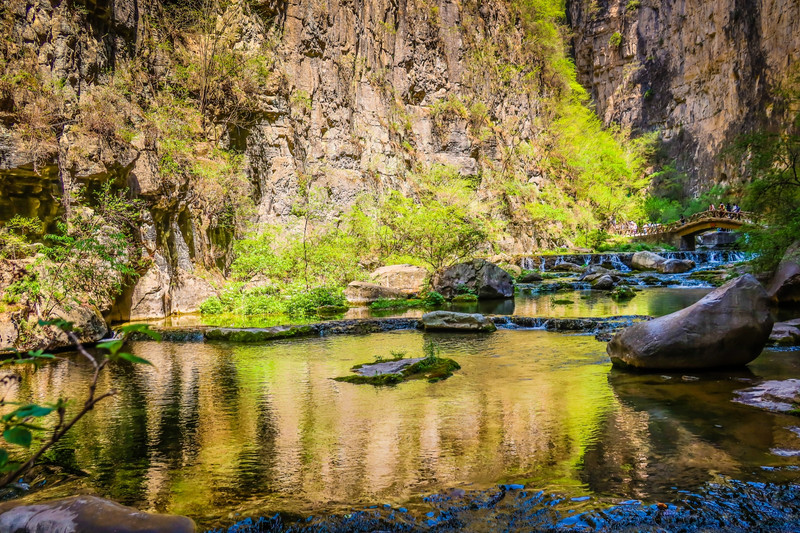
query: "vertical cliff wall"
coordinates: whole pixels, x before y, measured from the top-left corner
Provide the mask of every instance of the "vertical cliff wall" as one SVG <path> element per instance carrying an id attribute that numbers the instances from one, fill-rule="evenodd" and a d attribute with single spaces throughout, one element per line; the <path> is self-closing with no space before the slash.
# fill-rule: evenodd
<path id="1" fill-rule="evenodd" d="M 729 183 L 733 169 L 718 157 L 727 144 L 739 134 L 770 125 L 781 118 L 780 100 L 773 92 L 787 74 L 797 70 L 800 59 L 800 4 L 795 0 L 722 0 L 714 2 L 694 2 L 683 0 L 567 0 L 569 23 L 573 30 L 573 46 L 579 81 L 590 91 L 598 112 L 606 123 L 616 122 L 646 131 L 658 129 L 667 152 L 692 179 L 688 186 L 692 193 L 716 185 Z"/>

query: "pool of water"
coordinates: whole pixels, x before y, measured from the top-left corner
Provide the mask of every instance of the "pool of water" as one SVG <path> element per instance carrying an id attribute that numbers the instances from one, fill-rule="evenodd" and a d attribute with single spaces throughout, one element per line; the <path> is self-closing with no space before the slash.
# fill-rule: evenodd
<path id="1" fill-rule="evenodd" d="M 787 483 L 797 480 L 800 458 L 786 453 L 800 450 L 800 418 L 773 414 L 731 402 L 734 391 L 764 380 L 800 375 L 800 352 L 767 350 L 746 369 L 721 373 L 636 375 L 612 370 L 603 344 L 586 335 L 569 335 L 533 330 L 501 330 L 487 335 L 432 334 L 410 331 L 272 342 L 258 347 L 220 343 L 132 343 L 130 351 L 153 362 L 153 367 L 112 366 L 100 386 L 102 390 L 114 385 L 120 392 L 79 423 L 52 455 L 89 473 L 30 496 L 39 499 L 87 490 L 142 509 L 190 515 L 203 527 L 229 525 L 245 516 L 265 516 L 280 512 L 303 516 L 345 512 L 359 506 L 379 505 L 404 506 L 422 516 L 430 507 L 424 496 L 456 489 L 487 491 L 501 483 L 515 483 L 572 497 L 591 496 L 592 501 L 616 502 L 633 499 L 653 502 L 673 498 L 677 489 L 691 490 L 722 476 L 748 481 Z M 426 343 L 437 343 L 443 356 L 457 360 L 463 368 L 448 380 L 434 384 L 418 381 L 385 388 L 336 382 L 329 378 L 348 374 L 350 366 L 401 350 L 408 357 L 420 356 Z M 41 402 L 83 391 L 91 370 L 78 359 L 68 358 L 27 374 L 13 398 Z"/>

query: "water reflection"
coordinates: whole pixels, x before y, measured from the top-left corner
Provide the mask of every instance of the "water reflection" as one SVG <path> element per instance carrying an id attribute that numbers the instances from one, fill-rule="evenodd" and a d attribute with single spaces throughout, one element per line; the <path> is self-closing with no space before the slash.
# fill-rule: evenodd
<path id="1" fill-rule="evenodd" d="M 145 509 L 189 514 L 203 525 L 229 523 L 234 513 L 264 515 L 280 510 L 303 513 L 338 510 L 362 503 L 402 503 L 449 486 L 488 487 L 502 481 L 522 482 L 542 488 L 642 498 L 659 495 L 665 486 L 706 482 L 715 473 L 738 475 L 758 470 L 761 465 L 785 465 L 796 459 L 770 455 L 769 448 L 791 444 L 787 420 L 729 402 L 734 389 L 744 385 L 731 374 L 691 381 L 611 373 L 603 345 L 589 336 L 572 336 L 540 331 L 505 331 L 487 335 L 424 334 L 412 331 L 279 342 L 263 345 L 134 343 L 133 352 L 152 361 L 155 367 L 114 367 L 102 386 L 114 383 L 121 393 L 89 415 L 60 447 L 60 453 L 73 453 L 78 465 L 91 475 L 80 483 L 106 496 Z M 328 378 L 346 374 L 351 365 L 402 350 L 410 357 L 421 355 L 425 341 L 439 343 L 443 356 L 456 358 L 463 370 L 442 383 L 410 382 L 388 389 L 334 382 Z M 27 376 L 17 395 L 41 400 L 80 389 L 90 377 L 86 367 L 59 362 Z M 755 376 L 772 376 L 796 370 L 771 356 L 752 367 Z"/>

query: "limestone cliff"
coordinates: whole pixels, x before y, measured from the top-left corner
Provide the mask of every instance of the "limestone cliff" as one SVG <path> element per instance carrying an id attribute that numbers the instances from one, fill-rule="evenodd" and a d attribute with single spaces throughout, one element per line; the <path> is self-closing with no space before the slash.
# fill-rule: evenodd
<path id="1" fill-rule="evenodd" d="M 568 18 L 573 31 L 573 46 L 579 81 L 589 89 L 599 114 L 606 123 L 616 122 L 646 131 L 658 129 L 668 154 L 692 178 L 688 186 L 692 193 L 709 188 L 714 184 L 730 184 L 733 174 L 732 163 L 721 160 L 718 155 L 737 135 L 764 127 L 781 118 L 780 100 L 774 91 L 787 75 L 797 71 L 800 60 L 800 3 L 794 0 L 722 0 L 718 2 L 688 2 L 680 0 L 568 0 Z"/>
<path id="2" fill-rule="evenodd" d="M 6 0 L 1 15 L 7 38 L 2 44 L 5 73 L 0 82 L 0 224 L 15 214 L 36 215 L 47 223 L 69 210 L 79 185 L 89 190 L 109 181 L 147 203 L 139 233 L 144 256 L 151 264 L 122 298 L 113 318 L 150 318 L 194 310 L 212 290 L 208 281 L 229 266 L 232 238 L 248 224 L 278 223 L 290 229 L 297 224 L 294 207 L 310 185 L 322 192 L 333 221 L 362 195 L 377 196 L 392 189 L 414 197 L 415 189 L 406 176 L 440 162 L 475 180 L 475 196 L 504 229 L 494 250 L 521 254 L 546 245 L 567 246 L 566 236 L 579 226 L 587 231 L 619 210 L 624 194 L 601 194 L 586 181 L 604 172 L 570 143 L 570 126 L 561 108 L 581 109 L 555 15 L 537 11 L 536 3 L 517 1 L 330 0 L 197 2 L 170 0 L 120 0 L 110 3 L 87 0 Z M 611 164 L 631 181 L 641 174 L 640 164 Z M 629 195 L 639 186 L 625 186 Z"/>

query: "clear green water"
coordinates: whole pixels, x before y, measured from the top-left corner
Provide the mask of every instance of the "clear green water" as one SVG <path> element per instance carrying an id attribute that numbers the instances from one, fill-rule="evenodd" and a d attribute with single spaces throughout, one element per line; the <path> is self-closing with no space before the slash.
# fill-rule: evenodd
<path id="1" fill-rule="evenodd" d="M 87 490 L 142 509 L 191 515 L 201 526 L 228 525 L 245 516 L 270 515 L 280 511 L 303 515 L 342 511 L 360 505 L 389 503 L 424 510 L 421 496 L 453 488 L 482 489 L 504 482 L 596 498 L 658 500 L 674 492 L 672 487 L 691 488 L 722 475 L 764 481 L 796 481 L 798 458 L 773 454 L 776 449 L 800 450 L 800 436 L 790 429 L 800 425 L 799 418 L 767 413 L 731 402 L 733 391 L 765 378 L 796 377 L 800 372 L 800 353 L 767 351 L 745 371 L 700 375 L 688 382 L 680 375 L 631 375 L 612 371 L 603 346 L 590 336 L 503 329 L 488 335 L 425 334 L 413 331 L 272 342 L 258 347 L 217 343 L 133 343 L 132 352 L 153 362 L 154 367 L 115 366 L 100 387 L 104 389 L 115 383 L 120 395 L 100 405 L 59 445 L 58 456 L 72 459 L 89 475 L 32 495 L 35 499 Z M 338 383 L 329 378 L 346 374 L 351 366 L 398 349 L 417 357 L 429 341 L 440 345 L 443 356 L 455 358 L 463 369 L 441 383 L 411 382 L 388 388 Z M 77 359 L 60 361 L 27 375 L 15 397 L 42 402 L 61 394 L 73 396 L 89 380 L 89 369 Z"/>

